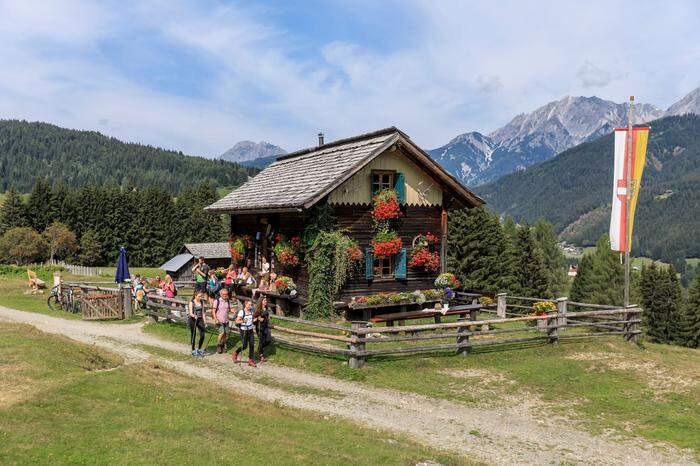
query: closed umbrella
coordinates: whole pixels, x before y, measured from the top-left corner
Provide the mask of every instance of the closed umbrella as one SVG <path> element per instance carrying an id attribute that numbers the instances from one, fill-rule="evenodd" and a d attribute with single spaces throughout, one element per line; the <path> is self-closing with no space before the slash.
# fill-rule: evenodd
<path id="1" fill-rule="evenodd" d="M 115 279 L 116 283 L 122 283 L 131 278 L 128 267 L 126 255 L 126 251 L 124 247 L 120 247 L 119 256 L 116 273 Z"/>

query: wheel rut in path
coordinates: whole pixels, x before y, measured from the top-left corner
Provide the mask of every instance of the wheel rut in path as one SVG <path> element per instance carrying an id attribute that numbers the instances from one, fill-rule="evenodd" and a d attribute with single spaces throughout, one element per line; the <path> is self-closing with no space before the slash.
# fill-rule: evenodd
<path id="1" fill-rule="evenodd" d="M 404 392 L 372 387 L 362 383 L 345 381 L 268 363 L 255 368 L 232 363 L 228 355 L 212 355 L 197 361 L 151 354 L 138 345 L 147 345 L 184 354 L 190 353 L 188 345 L 171 342 L 143 333 L 141 324 L 113 324 L 72 320 L 0 307 L 0 320 L 29 324 L 45 332 L 63 335 L 80 342 L 96 345 L 121 355 L 128 361 L 156 360 L 158 364 L 184 374 L 205 379 L 253 397 L 331 416 L 338 416 L 365 426 L 403 434 L 424 444 L 486 462 L 500 464 L 586 463 L 591 464 L 693 464 L 692 456 L 669 446 L 651 446 L 644 440 L 623 440 L 593 435 L 577 428 L 574 423 L 563 418 L 544 417 L 522 409 L 472 407 L 461 403 Z"/>

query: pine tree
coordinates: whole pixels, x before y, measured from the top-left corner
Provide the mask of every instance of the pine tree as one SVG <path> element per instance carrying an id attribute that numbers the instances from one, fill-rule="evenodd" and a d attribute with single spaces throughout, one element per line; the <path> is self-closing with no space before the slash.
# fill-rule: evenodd
<path id="1" fill-rule="evenodd" d="M 12 186 L 6 191 L 5 199 L 0 210 L 0 235 L 12 228 L 17 227 L 27 226 L 26 217 L 26 208 L 20 195 Z"/>
<path id="2" fill-rule="evenodd" d="M 97 235 L 93 230 L 87 230 L 82 236 L 80 243 L 80 260 L 83 265 L 92 266 L 102 264 L 101 247 Z"/>
<path id="3" fill-rule="evenodd" d="M 700 347 L 700 274 L 694 278 L 689 289 L 688 299 L 683 307 L 681 323 L 681 328 L 679 332 L 679 343 L 687 347 L 696 348 Z"/>
<path id="4" fill-rule="evenodd" d="M 561 296 L 567 287 L 566 260 L 562 251 L 557 245 L 557 237 L 554 231 L 553 225 L 541 216 L 533 227 L 533 234 L 535 239 L 543 253 L 547 270 L 548 291 L 551 296 Z"/>
<path id="5" fill-rule="evenodd" d="M 447 269 L 456 274 L 462 282 L 465 289 L 496 291 L 512 289 L 515 279 L 506 239 L 497 217 L 482 208 L 474 208 L 452 212 L 448 225 L 448 245 Z"/>
<path id="6" fill-rule="evenodd" d="M 51 223 L 51 217 L 52 191 L 48 181 L 39 179 L 36 182 L 30 194 L 26 204 L 26 209 L 25 213 L 28 224 L 36 231 L 41 232 Z"/>
<path id="7" fill-rule="evenodd" d="M 597 304 L 622 305 L 624 296 L 624 270 L 619 260 L 619 254 L 611 250 L 608 236 L 604 235 L 599 240 L 596 246 L 595 252 L 587 254 L 581 260 L 570 293 L 573 301 Z"/>
<path id="8" fill-rule="evenodd" d="M 643 317 L 647 332 L 652 341 L 660 343 L 672 343 L 682 341 L 681 328 L 681 316 L 680 312 L 681 296 L 680 286 L 675 269 L 671 266 L 665 270 L 661 269 L 653 263 L 642 270 L 641 286 Z"/>
<path id="9" fill-rule="evenodd" d="M 509 216 L 506 216 L 503 222 L 503 230 L 505 234 L 508 239 L 513 245 L 517 242 L 518 232 L 518 227 L 513 217 Z"/>
<path id="10" fill-rule="evenodd" d="M 515 275 L 518 288 L 518 293 L 528 297 L 549 297 L 548 286 L 548 276 L 544 257 L 542 252 L 534 238 L 529 226 L 525 223 L 518 228 L 516 245 Z"/>

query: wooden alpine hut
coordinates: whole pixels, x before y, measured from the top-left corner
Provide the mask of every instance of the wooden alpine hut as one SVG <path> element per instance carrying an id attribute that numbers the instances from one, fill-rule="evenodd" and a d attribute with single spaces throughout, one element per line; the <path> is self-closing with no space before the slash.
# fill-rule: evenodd
<path id="1" fill-rule="evenodd" d="M 308 290 L 308 274 L 302 259 L 292 270 L 284 271 L 274 252 L 275 245 L 282 241 L 294 243 L 319 214 L 319 209 L 330 207 L 340 229 L 357 242 L 364 262 L 361 274 L 346 283 L 338 298 L 349 301 L 352 297 L 390 291 L 410 291 L 434 287 L 434 279 L 445 267 L 447 228 L 450 210 L 483 205 L 483 200 L 469 190 L 395 126 L 370 133 L 326 143 L 320 133 L 318 146 L 283 155 L 257 175 L 229 194 L 206 208 L 210 213 L 229 214 L 232 241 L 239 241 L 235 259 L 258 270 L 264 255 L 277 273 L 290 276 L 296 284 L 299 298 L 302 302 Z M 375 213 L 378 195 L 386 196 L 390 205 L 393 195 L 398 204 L 399 216 L 390 220 L 390 229 L 384 237 L 378 237 L 376 215 L 392 215 L 384 213 Z M 417 239 L 425 240 L 427 235 L 432 262 L 427 266 L 411 266 Z M 386 242 L 386 252 L 378 256 L 377 239 L 394 238 Z"/>

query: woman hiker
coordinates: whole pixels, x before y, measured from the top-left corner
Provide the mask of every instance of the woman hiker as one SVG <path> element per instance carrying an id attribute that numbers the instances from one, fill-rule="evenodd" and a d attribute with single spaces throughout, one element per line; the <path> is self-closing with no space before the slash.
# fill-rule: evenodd
<path id="1" fill-rule="evenodd" d="M 264 296 L 257 303 L 254 315 L 255 326 L 259 341 L 258 346 L 258 354 L 259 362 L 262 363 L 266 361 L 264 354 L 264 349 L 272 342 L 271 331 L 269 326 L 270 318 L 270 314 L 268 306 L 268 298 Z"/>
<path id="2" fill-rule="evenodd" d="M 254 329 L 252 305 L 252 301 L 246 300 L 244 306 L 245 307 L 238 312 L 235 322 L 239 326 L 241 339 L 241 346 L 236 349 L 232 354 L 232 361 L 237 362 L 239 353 L 248 347 L 248 360 L 247 362 L 249 366 L 256 367 L 254 360 Z"/>
<path id="3" fill-rule="evenodd" d="M 193 297 L 189 304 L 188 321 L 188 325 L 190 329 L 191 340 L 192 356 L 203 356 L 202 346 L 205 339 L 206 325 L 204 319 L 204 307 L 207 300 L 207 295 L 205 291 L 196 291 Z M 199 330 L 199 340 L 197 348 L 195 350 L 195 343 L 197 330 Z"/>
<path id="4" fill-rule="evenodd" d="M 222 288 L 219 297 L 213 301 L 212 316 L 216 324 L 218 330 L 217 347 L 217 353 L 222 354 L 226 349 L 226 345 L 230 329 L 229 326 L 229 313 L 231 310 L 231 303 L 229 297 L 229 292 L 227 288 Z"/>

